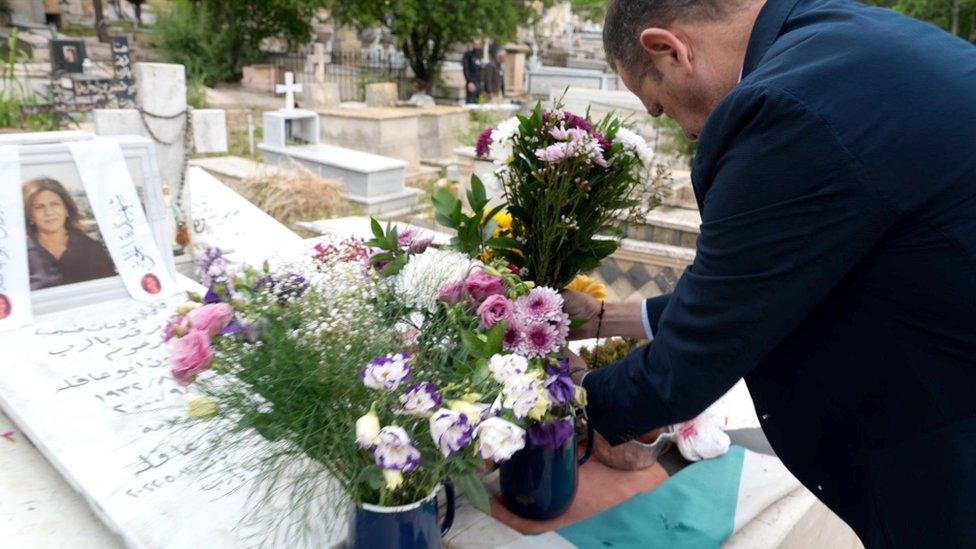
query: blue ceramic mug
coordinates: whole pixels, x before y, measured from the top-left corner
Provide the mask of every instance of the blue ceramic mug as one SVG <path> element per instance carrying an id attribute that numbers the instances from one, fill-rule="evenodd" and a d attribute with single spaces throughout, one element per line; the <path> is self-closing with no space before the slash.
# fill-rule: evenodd
<path id="1" fill-rule="evenodd" d="M 534 520 L 548 520 L 563 514 L 571 505 L 578 487 L 578 467 L 589 459 L 593 447 L 594 431 L 588 423 L 588 437 L 584 454 L 577 459 L 577 441 L 575 432 L 559 448 L 554 449 L 527 441 L 526 447 L 516 453 L 507 461 L 500 465 L 500 483 L 502 500 L 507 509 L 521 517 Z"/>
<path id="2" fill-rule="evenodd" d="M 393 507 L 386 507 L 369 504 L 360 504 L 355 507 L 350 518 L 347 547 L 354 549 L 431 549 L 441 547 L 441 539 L 450 529 L 453 523 L 455 510 L 455 499 L 454 486 L 448 478 L 443 485 L 446 500 L 443 523 L 438 524 L 437 515 L 437 495 L 440 490 L 440 485 L 425 499 L 411 504 Z"/>

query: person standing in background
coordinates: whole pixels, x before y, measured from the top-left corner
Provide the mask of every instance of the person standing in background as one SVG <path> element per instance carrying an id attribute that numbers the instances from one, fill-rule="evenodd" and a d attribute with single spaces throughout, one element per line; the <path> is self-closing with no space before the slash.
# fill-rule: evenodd
<path id="1" fill-rule="evenodd" d="M 462 66 L 466 84 L 466 103 L 477 103 L 482 90 L 483 78 L 483 42 L 481 37 L 475 37 L 472 40 L 470 49 L 462 56 Z"/>
<path id="2" fill-rule="evenodd" d="M 484 70 L 484 92 L 489 99 L 504 98 L 505 87 L 504 74 L 504 65 L 507 55 L 506 51 L 503 47 L 491 46 L 491 60 Z"/>

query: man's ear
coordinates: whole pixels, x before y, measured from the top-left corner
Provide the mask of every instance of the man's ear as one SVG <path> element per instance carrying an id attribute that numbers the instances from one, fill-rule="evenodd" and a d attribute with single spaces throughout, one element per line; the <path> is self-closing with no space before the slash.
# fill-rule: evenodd
<path id="1" fill-rule="evenodd" d="M 639 38 L 641 45 L 652 58 L 656 66 L 663 68 L 669 65 L 676 69 L 685 71 L 690 75 L 692 71 L 691 53 L 686 44 L 673 33 L 666 29 L 651 27 L 643 30 Z"/>

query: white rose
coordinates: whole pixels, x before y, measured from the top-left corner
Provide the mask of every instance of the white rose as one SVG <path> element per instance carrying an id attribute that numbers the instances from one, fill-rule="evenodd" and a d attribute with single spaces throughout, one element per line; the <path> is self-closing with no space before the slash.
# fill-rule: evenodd
<path id="1" fill-rule="evenodd" d="M 356 422 L 356 436 L 357 444 L 362 448 L 370 448 L 375 445 L 375 441 L 380 431 L 380 424 L 378 416 L 372 410 L 360 418 Z"/>
<path id="2" fill-rule="evenodd" d="M 489 369 L 497 382 L 504 383 L 514 375 L 523 374 L 528 370 L 528 360 L 521 356 L 516 354 L 495 354 L 489 361 Z"/>
<path id="3" fill-rule="evenodd" d="M 501 462 L 508 460 L 516 452 L 525 447 L 526 431 L 512 423 L 497 417 L 491 417 L 482 422 L 476 430 L 478 454 L 481 458 Z"/>

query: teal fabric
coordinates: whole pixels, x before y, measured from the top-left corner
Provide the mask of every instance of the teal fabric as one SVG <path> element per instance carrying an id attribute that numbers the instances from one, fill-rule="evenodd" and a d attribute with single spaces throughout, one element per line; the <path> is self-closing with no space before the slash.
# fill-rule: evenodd
<path id="1" fill-rule="evenodd" d="M 685 468 L 652 491 L 640 494 L 597 515 L 558 530 L 558 534 L 580 548 L 639 548 L 660 547 L 684 549 L 716 548 L 733 533 L 735 513 L 745 449 L 739 446 L 732 446 L 729 452 L 720 458 L 695 463 Z"/>

